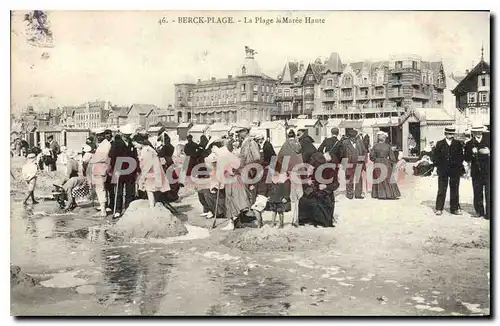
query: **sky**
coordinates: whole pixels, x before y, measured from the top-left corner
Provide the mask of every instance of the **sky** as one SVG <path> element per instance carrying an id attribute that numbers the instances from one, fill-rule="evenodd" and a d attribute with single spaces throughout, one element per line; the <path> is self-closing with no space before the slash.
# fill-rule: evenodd
<path id="1" fill-rule="evenodd" d="M 258 51 L 255 57 L 264 73 L 276 78 L 287 60 L 298 60 L 306 63 L 314 61 L 317 57 L 326 58 L 332 52 L 338 52 L 343 63 L 367 60 L 388 60 L 391 55 L 416 54 L 428 61 L 443 60 L 445 73 L 462 73 L 479 61 L 483 43 L 485 60 L 490 62 L 490 39 L 489 12 L 363 12 L 303 11 L 227 12 L 93 11 L 55 11 L 47 13 L 54 39 L 54 48 L 43 49 L 27 45 L 24 35 L 23 12 L 13 12 L 11 38 L 11 107 L 15 112 L 30 103 L 32 94 L 42 94 L 52 97 L 51 103 L 58 105 L 76 105 L 95 100 L 108 100 L 117 105 L 130 105 L 134 103 L 149 103 L 164 107 L 174 102 L 174 83 L 213 78 L 223 78 L 236 74 L 245 56 L 244 46 L 248 46 Z M 283 24 L 239 23 L 227 25 L 172 23 L 178 16 L 231 16 L 235 21 L 259 17 L 276 20 L 276 16 L 324 18 L 324 24 Z M 170 22 L 166 24 L 157 24 L 163 16 Z M 40 58 L 43 52 L 48 52 L 49 59 Z"/>

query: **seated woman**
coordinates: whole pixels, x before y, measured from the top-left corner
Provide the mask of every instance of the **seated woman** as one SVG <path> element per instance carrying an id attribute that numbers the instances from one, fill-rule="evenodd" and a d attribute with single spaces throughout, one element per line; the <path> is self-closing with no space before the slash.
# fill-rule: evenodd
<path id="1" fill-rule="evenodd" d="M 322 153 L 317 152 L 311 155 L 310 163 L 314 169 L 309 183 L 303 185 L 304 190 L 303 195 L 299 201 L 299 225 L 311 224 L 310 225 L 326 227 L 334 227 L 334 219 L 335 199 L 334 192 L 339 186 L 335 169 L 331 168 L 324 169 L 322 173 L 322 178 L 320 178 L 318 168 L 322 165 L 326 163 L 326 159 Z"/>
<path id="2" fill-rule="evenodd" d="M 431 146 L 427 145 L 421 153 L 418 160 L 413 168 L 413 172 L 415 176 L 429 176 L 431 175 L 434 168 L 434 165 L 432 161 L 433 152 Z"/>

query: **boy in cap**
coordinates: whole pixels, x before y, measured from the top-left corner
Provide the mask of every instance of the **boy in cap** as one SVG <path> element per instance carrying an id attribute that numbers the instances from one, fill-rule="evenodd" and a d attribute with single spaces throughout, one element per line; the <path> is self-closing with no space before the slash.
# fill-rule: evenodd
<path id="1" fill-rule="evenodd" d="M 38 169 L 38 165 L 36 162 L 36 155 L 33 153 L 28 153 L 26 161 L 22 168 L 22 175 L 23 179 L 27 182 L 28 188 L 28 195 L 22 204 L 26 205 L 29 198 L 31 198 L 33 204 L 38 204 L 38 201 L 35 200 L 34 193 L 36 182 Z"/>
<path id="2" fill-rule="evenodd" d="M 455 127 L 447 127 L 444 132 L 445 138 L 437 142 L 435 148 L 433 162 L 437 168 L 438 180 L 438 190 L 435 209 L 438 216 L 442 215 L 447 192 L 448 184 L 450 185 L 450 209 L 452 214 L 457 215 L 461 215 L 461 212 L 459 204 L 459 190 L 460 176 L 464 173 L 463 160 L 464 162 L 463 148 L 462 144 L 454 138 L 456 131 Z"/>

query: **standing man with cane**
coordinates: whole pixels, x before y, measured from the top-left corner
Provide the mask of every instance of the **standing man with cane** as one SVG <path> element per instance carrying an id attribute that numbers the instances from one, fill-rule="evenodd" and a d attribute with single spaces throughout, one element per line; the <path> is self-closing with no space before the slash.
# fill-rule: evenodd
<path id="1" fill-rule="evenodd" d="M 91 184 L 95 187 L 95 191 L 99 202 L 99 209 L 100 211 L 99 216 L 103 217 L 107 216 L 106 206 L 107 200 L 106 194 L 105 185 L 107 179 L 109 167 L 108 156 L 111 148 L 111 144 L 105 137 L 106 130 L 102 128 L 97 130 L 96 129 L 96 134 L 98 146 L 94 155 L 93 155 L 89 165 L 92 169 L 91 180 Z"/>

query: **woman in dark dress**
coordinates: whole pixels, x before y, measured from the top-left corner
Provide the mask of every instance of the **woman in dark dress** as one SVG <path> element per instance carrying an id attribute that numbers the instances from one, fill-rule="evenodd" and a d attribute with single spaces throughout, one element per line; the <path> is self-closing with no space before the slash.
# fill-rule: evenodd
<path id="1" fill-rule="evenodd" d="M 335 200 L 334 191 L 340 186 L 336 177 L 336 171 L 332 168 L 324 169 L 322 175 L 323 180 L 316 179 L 316 170 L 327 161 L 322 153 L 316 152 L 310 157 L 310 163 L 314 169 L 313 175 L 310 177 L 311 183 L 303 185 L 304 190 L 303 195 L 299 201 L 298 215 L 299 225 L 303 225 L 308 224 L 316 226 L 329 227 L 334 227 L 334 218 Z"/>
<path id="2" fill-rule="evenodd" d="M 177 201 L 179 198 L 178 193 L 180 189 L 181 185 L 179 181 L 178 173 L 174 168 L 173 156 L 175 149 L 173 145 L 171 144 L 171 140 L 167 133 L 165 133 L 159 138 L 163 138 L 163 144 L 160 148 L 158 152 L 158 156 L 165 172 L 168 180 L 169 180 L 170 190 L 159 195 L 159 201 L 168 203 Z"/>
<path id="3" fill-rule="evenodd" d="M 395 179 L 393 171 L 393 166 L 397 163 L 397 159 L 390 145 L 386 143 L 387 133 L 381 132 L 377 135 L 378 139 L 378 143 L 374 144 L 370 152 L 370 158 L 374 163 L 372 193 L 371 191 L 372 198 L 385 199 L 398 199 L 401 195 Z M 383 180 L 379 180 L 383 175 L 387 176 Z M 385 169 L 385 171 L 381 171 L 381 169 Z"/>

